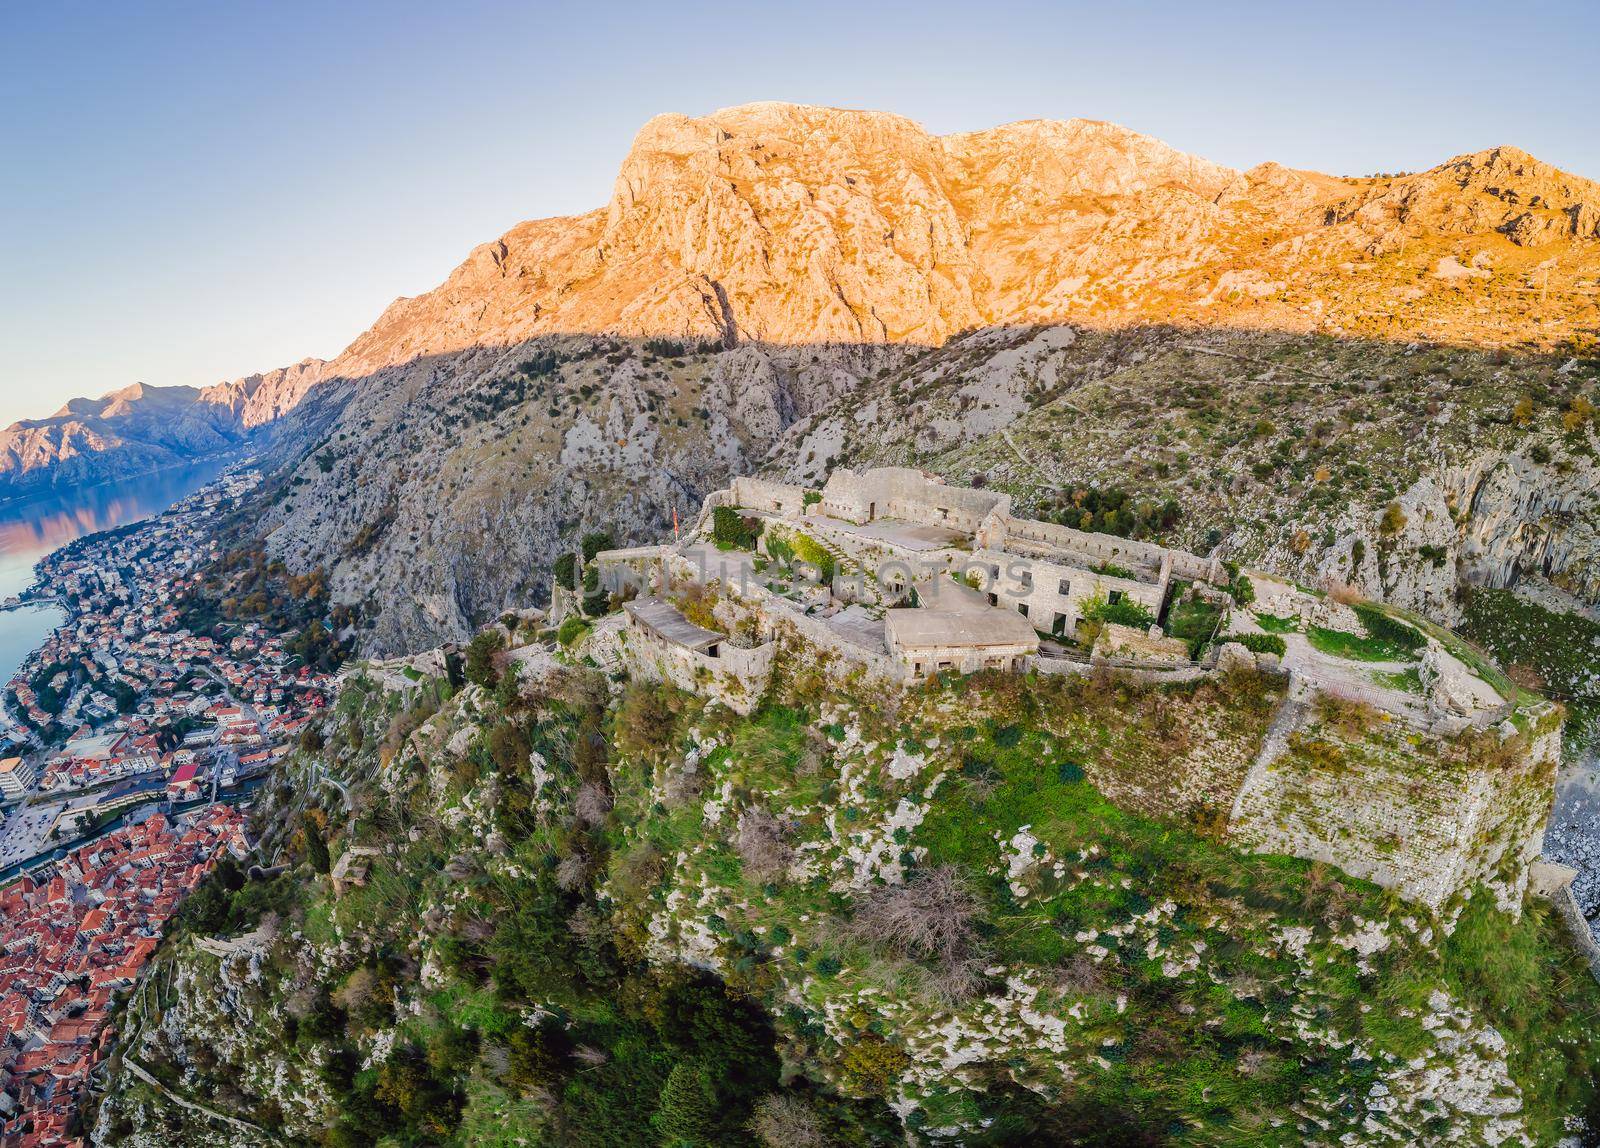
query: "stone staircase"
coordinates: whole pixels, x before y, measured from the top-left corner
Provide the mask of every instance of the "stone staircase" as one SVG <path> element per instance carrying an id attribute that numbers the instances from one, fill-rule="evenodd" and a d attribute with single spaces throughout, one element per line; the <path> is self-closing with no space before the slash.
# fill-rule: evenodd
<path id="1" fill-rule="evenodd" d="M 617 673 L 625 667 L 620 652 L 620 636 L 625 620 L 621 614 L 612 614 L 597 620 L 583 642 L 583 653 L 592 659 L 599 668 L 608 673 Z"/>
<path id="2" fill-rule="evenodd" d="M 1288 748 L 1288 739 L 1300 726 L 1311 709 L 1309 702 L 1296 697 L 1292 690 L 1284 698 L 1267 730 L 1260 748 L 1234 799 L 1228 822 L 1231 827 L 1244 815 L 1247 796 L 1262 790 L 1261 779 L 1272 764 Z"/>

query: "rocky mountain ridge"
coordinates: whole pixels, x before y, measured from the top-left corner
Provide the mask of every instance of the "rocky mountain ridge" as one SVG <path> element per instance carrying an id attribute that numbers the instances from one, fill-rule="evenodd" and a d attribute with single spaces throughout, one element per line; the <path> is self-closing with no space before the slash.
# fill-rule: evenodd
<path id="1" fill-rule="evenodd" d="M 372 650 L 393 651 L 460 637 L 501 609 L 541 600 L 548 562 L 581 532 L 606 527 L 621 539 L 656 538 L 731 474 L 769 466 L 797 478 L 884 453 L 965 479 L 1018 460 L 1002 436 L 1027 436 L 1039 426 L 1038 402 L 1095 381 L 1140 347 L 1153 320 L 1168 344 L 1212 340 L 1219 353 L 1203 357 L 1219 411 L 1253 405 L 1272 369 L 1251 361 L 1256 341 L 1297 362 L 1280 380 L 1328 374 L 1299 415 L 1314 425 L 1335 381 L 1413 393 L 1436 384 L 1415 348 L 1437 342 L 1473 364 L 1471 418 L 1450 431 L 1456 466 L 1473 469 L 1472 443 L 1506 421 L 1521 388 L 1558 386 L 1543 419 L 1589 378 L 1600 254 L 1592 235 L 1600 188 L 1508 148 L 1489 149 L 1410 176 L 1342 178 L 1263 165 L 1241 174 L 1112 124 L 1035 121 L 940 138 L 895 115 L 760 103 L 699 118 L 661 115 L 643 127 L 621 167 L 609 205 L 586 215 L 529 222 L 478 248 L 435 292 L 398 301 L 325 372 L 349 382 L 350 404 L 312 441 L 264 521 L 273 549 L 296 567 L 326 566 L 340 595 L 372 605 Z M 1325 556 L 1294 541 L 1307 532 L 1343 554 L 1348 576 L 1374 590 L 1400 588 L 1373 544 L 1352 564 L 1354 540 L 1433 464 L 1411 457 L 1396 491 L 1347 489 L 1340 470 L 1324 488 L 1350 502 L 1347 524 L 1332 511 L 1300 524 L 1286 506 L 1281 530 L 1247 530 L 1230 552 L 1245 560 L 1292 558 L 1294 573 Z M 1240 503 L 1179 488 L 1194 543 L 1237 525 Z M 1030 451 L 1030 487 L 1100 460 L 1065 441 Z M 1430 609 L 1453 588 L 1466 537 L 1405 601 Z M 835 449 L 838 427 L 874 402 L 883 419 L 860 451 Z M 921 370 L 935 370 L 954 405 L 903 402 Z M 1139 394 L 1151 415 L 1170 400 L 1170 378 Z M 1482 537 L 1475 552 L 1524 553 L 1521 541 Z M 1271 485 L 1246 473 L 1254 504 L 1271 509 Z M 1581 480 L 1566 506 L 1591 506 L 1596 494 Z M 1562 568 L 1580 569 L 1587 549 L 1563 547 Z M 1106 356 L 1064 350 L 1080 333 Z M 1366 355 L 1389 366 L 1369 377 L 1355 361 Z M 955 459 L 951 450 L 988 450 L 989 461 Z M 1242 447 L 1228 466 L 1247 470 L 1256 460 Z M 1489 580 L 1515 580 L 1515 562 Z M 1583 369 L 1554 378 L 1570 357 Z"/>
<path id="2" fill-rule="evenodd" d="M 731 474 L 767 467 L 796 475 L 890 451 L 957 478 L 992 472 L 1018 458 L 1003 436 L 1030 438 L 1040 427 L 1038 358 L 1053 402 L 1114 370 L 1158 322 L 1169 343 L 1216 342 L 1206 365 L 1220 411 L 1248 409 L 1265 379 L 1312 378 L 1335 347 L 1364 351 L 1394 368 L 1334 381 L 1410 393 L 1441 381 L 1412 371 L 1423 345 L 1473 360 L 1471 418 L 1451 430 L 1452 467 L 1475 474 L 1487 466 L 1470 448 L 1508 420 L 1522 388 L 1543 387 L 1543 427 L 1590 381 L 1600 313 L 1600 187 L 1505 146 L 1455 158 L 1425 172 L 1377 177 L 1328 176 L 1264 164 L 1239 173 L 1110 123 L 1030 121 L 940 138 L 892 114 L 768 103 L 650 120 L 623 161 L 608 205 L 581 215 L 528 222 L 477 248 L 435 291 L 396 302 L 337 359 L 214 389 L 207 397 L 252 426 L 319 395 L 274 427 L 286 473 L 261 521 L 273 550 L 298 568 L 325 566 L 340 597 L 372 606 L 371 649 L 387 652 L 460 637 L 503 608 L 540 600 L 550 559 L 583 531 L 607 526 L 621 539 L 655 538 Z M 1342 469 L 1317 485 L 1348 502 L 1348 524 L 1328 507 L 1311 522 L 1276 507 L 1243 442 L 1230 447 L 1228 481 L 1256 485 L 1247 503 L 1279 520 L 1229 543 L 1235 557 L 1306 567 L 1334 551 L 1369 590 L 1400 585 L 1352 549 L 1400 489 L 1346 483 Z M 1461 540 L 1409 600 L 1426 608 L 1451 588 L 1466 550 L 1501 555 L 1491 582 L 1510 583 L 1540 549 L 1517 535 L 1530 519 L 1483 509 L 1510 533 Z M 100 426 L 38 435 L 12 451 L 71 471 L 92 433 L 109 446 L 120 438 Z M 1236 526 L 1243 503 L 1182 487 L 1192 544 Z M 1596 496 L 1582 469 L 1541 475 L 1572 452 L 1545 447 L 1528 481 L 1576 484 L 1560 501 L 1562 521 L 1582 522 Z M 1100 459 L 1044 439 L 1027 455 L 1036 474 L 1098 473 Z M 877 400 L 879 441 L 855 452 L 834 448 L 838 429 Z M 900 405 L 895 389 L 934 369 L 954 406 Z M 1257 341 L 1301 364 L 1279 376 L 1252 359 Z M 1447 478 L 1424 458 L 1408 459 L 1404 487 Z M 1552 569 L 1582 569 L 1587 543 L 1554 547 Z M 1327 421 L 1325 384 L 1301 404 L 1306 427 Z M 1107 359 L 1064 350 L 1079 333 L 1110 348 Z M 1172 378 L 1137 396 L 1154 413 L 1169 401 Z M 1327 547 L 1293 549 L 1302 533 L 1321 540 L 1334 529 Z"/>
<path id="3" fill-rule="evenodd" d="M 1546 295 L 1537 333 L 1447 307 L 1457 340 L 1492 345 L 1533 335 L 1549 345 L 1571 336 L 1593 312 L 1592 287 L 1600 253 L 1581 244 L 1562 251 L 1554 268 L 1527 257 L 1532 246 L 1600 237 L 1600 184 L 1568 175 L 1514 148 L 1492 148 L 1407 176 L 1352 178 L 1293 171 L 1270 163 L 1239 173 L 1116 125 L 1084 120 L 1026 122 L 938 138 L 902 116 L 768 103 L 725 109 L 706 117 L 658 116 L 642 128 L 620 169 L 609 205 L 584 215 L 527 222 L 479 248 L 433 293 L 397 301 L 337 362 L 350 378 L 415 357 L 512 344 L 543 333 L 686 338 L 802 345 L 896 342 L 935 347 L 958 331 L 982 325 L 1180 319 L 1344 333 L 1379 299 L 1421 300 L 1362 290 L 1360 261 L 1445 236 L 1491 238 L 1505 288 L 1532 274 Z M 1397 306 L 1396 327 L 1420 335 L 1437 305 L 1465 302 L 1432 296 L 1425 306 Z"/>
<path id="4" fill-rule="evenodd" d="M 74 398 L 49 418 L 20 420 L 0 432 L 0 500 L 130 477 L 235 450 L 257 430 L 289 413 L 321 378 L 325 362 L 309 358 L 292 366 L 207 387 L 132 385 L 94 399 Z"/>

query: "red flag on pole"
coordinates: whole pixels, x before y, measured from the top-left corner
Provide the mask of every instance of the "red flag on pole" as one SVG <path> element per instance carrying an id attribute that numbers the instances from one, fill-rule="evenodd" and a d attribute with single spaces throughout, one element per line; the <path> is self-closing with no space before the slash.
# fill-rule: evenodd
<path id="1" fill-rule="evenodd" d="M 675 540 L 678 540 L 680 536 L 679 522 L 678 513 L 675 506 L 673 508 L 673 518 L 674 536 Z"/>

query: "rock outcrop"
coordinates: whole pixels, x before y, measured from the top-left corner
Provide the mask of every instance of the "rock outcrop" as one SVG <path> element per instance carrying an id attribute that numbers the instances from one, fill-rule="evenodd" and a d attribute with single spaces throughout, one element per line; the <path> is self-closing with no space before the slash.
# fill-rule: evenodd
<path id="1" fill-rule="evenodd" d="M 415 357 L 512 344 L 543 334 L 592 334 L 799 345 L 897 342 L 931 346 L 978 325 L 1186 318 L 1199 323 L 1333 330 L 1354 325 L 1377 303 L 1395 311 L 1396 332 L 1412 337 L 1444 315 L 1466 341 L 1492 343 L 1531 336 L 1554 343 L 1573 329 L 1563 314 L 1544 314 L 1538 331 L 1463 307 L 1463 301 L 1431 292 L 1424 307 L 1393 307 L 1392 277 L 1362 262 L 1406 245 L 1477 236 L 1505 242 L 1492 273 L 1507 291 L 1538 266 L 1517 244 L 1588 238 L 1600 221 L 1600 188 L 1508 147 L 1462 156 L 1416 176 L 1337 178 L 1265 164 L 1242 174 L 1113 124 L 1082 120 L 1025 122 L 937 138 L 903 116 L 762 102 L 697 117 L 663 114 L 643 126 L 621 167 L 608 206 L 582 215 L 524 223 L 478 249 L 434 292 L 398 301 L 336 362 L 335 371 L 353 378 Z M 1600 253 L 1574 247 L 1551 278 L 1558 291 L 1600 267 Z M 1517 221 L 1531 214 L 1552 224 L 1533 233 Z"/>

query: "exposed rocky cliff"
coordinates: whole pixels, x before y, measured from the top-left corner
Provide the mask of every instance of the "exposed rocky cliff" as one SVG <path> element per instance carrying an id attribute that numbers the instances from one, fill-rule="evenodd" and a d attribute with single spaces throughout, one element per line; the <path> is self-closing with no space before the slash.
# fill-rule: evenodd
<path id="1" fill-rule="evenodd" d="M 895 115 L 769 103 L 727 109 L 702 118 L 662 115 L 644 125 L 622 165 L 608 206 L 584 215 L 525 223 L 478 249 L 434 292 L 396 302 L 336 363 L 336 373 L 355 377 L 420 356 L 517 343 L 540 334 L 571 333 L 810 344 L 903 342 L 937 346 L 957 331 L 985 324 L 1187 317 L 1199 322 L 1332 330 L 1358 327 L 1391 309 L 1393 330 L 1413 335 L 1444 319 L 1460 340 L 1560 342 L 1594 319 L 1591 278 L 1600 268 L 1600 253 L 1572 241 L 1596 237 L 1600 188 L 1505 147 L 1462 157 L 1415 176 L 1356 179 L 1295 172 L 1270 164 L 1239 173 L 1115 125 L 1083 120 L 1026 122 L 940 138 Z M 1365 260 L 1419 242 L 1442 258 L 1468 238 L 1488 245 L 1466 251 L 1467 285 L 1487 282 L 1503 314 L 1486 314 L 1460 283 L 1430 277 L 1431 263 L 1403 276 L 1424 290 L 1399 292 Z M 1518 295 L 1531 276 L 1544 292 L 1536 332 Z"/>
<path id="2" fill-rule="evenodd" d="M 939 138 L 898 115 L 759 103 L 701 117 L 659 116 L 640 130 L 604 209 L 524 224 L 478 249 L 434 292 L 397 302 L 320 375 L 352 398 L 341 415 L 324 401 L 315 433 L 299 430 L 290 440 L 309 447 L 266 520 L 274 549 L 298 566 L 325 565 L 340 596 L 376 606 L 372 649 L 389 650 L 467 634 L 471 624 L 535 595 L 552 555 L 582 530 L 609 527 L 620 539 L 656 536 L 730 473 L 769 465 L 797 475 L 892 448 L 934 470 L 962 462 L 949 453 L 988 440 L 993 460 L 1020 458 L 1003 440 L 1036 430 L 1040 403 L 1124 370 L 1117 347 L 1137 348 L 1143 323 L 1163 322 L 1174 345 L 1204 330 L 1222 342 L 1204 366 L 1221 420 L 1245 419 L 1272 383 L 1313 382 L 1297 412 L 1301 430 L 1342 415 L 1342 387 L 1372 388 L 1374 407 L 1421 393 L 1499 426 L 1524 390 L 1539 385 L 1544 423 L 1593 380 L 1600 188 L 1505 147 L 1459 157 L 1421 174 L 1346 179 L 1264 165 L 1237 173 L 1110 123 L 1034 121 Z M 1327 504 L 1310 520 L 1258 475 L 1254 519 L 1240 524 L 1238 500 L 1181 490 L 1193 531 L 1247 527 L 1230 552 L 1310 571 L 1337 549 L 1355 581 L 1400 584 L 1350 551 L 1390 502 L 1426 475 L 1443 491 L 1453 479 L 1414 451 L 1433 439 L 1382 417 L 1408 453 L 1403 472 L 1352 485 L 1340 469 L 1315 484 L 1345 503 L 1347 523 Z M 1522 514 L 1500 506 L 1489 487 L 1436 578 L 1410 597 L 1425 607 L 1451 588 L 1459 556 L 1490 581 L 1511 582 L 1532 553 Z M 1472 402 L 1433 393 L 1444 379 L 1412 371 L 1420 342 L 1479 347 Z M 1061 438 L 1037 443 L 1018 482 L 1095 473 L 1109 455 Z M 1071 400 L 1057 416 L 1145 425 L 1169 404 L 1175 379 L 1141 395 L 1141 418 Z M 1496 456 L 1472 454 L 1482 435 L 1466 417 L 1448 432 L 1456 471 L 1487 471 Z M 832 436 L 874 402 L 877 441 L 835 450 Z M 1550 547 L 1550 574 L 1588 561 L 1581 528 Z M 1594 498 L 1581 470 L 1556 472 L 1573 485 L 1562 513 L 1583 518 Z M 1273 342 L 1300 365 L 1280 371 L 1235 339 Z M 1109 339 L 1107 357 L 1064 351 L 1079 332 Z M 1049 355 L 1017 348 L 1037 324 L 1055 327 Z M 1253 467 L 1258 443 L 1236 444 L 1235 465 Z M 1524 556 L 1487 569 L 1486 554 Z M 1545 382 L 1570 357 L 1578 369 Z"/>

